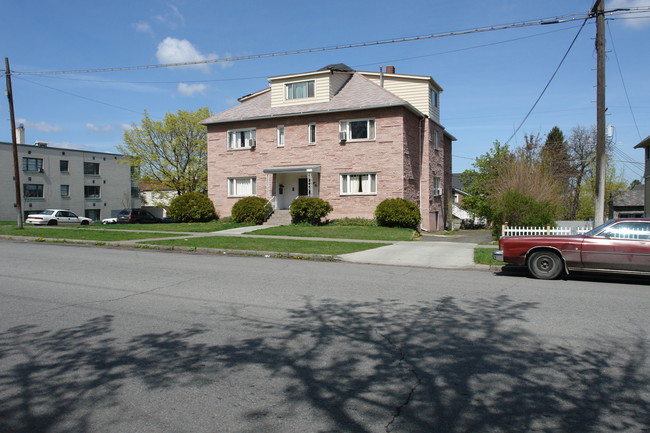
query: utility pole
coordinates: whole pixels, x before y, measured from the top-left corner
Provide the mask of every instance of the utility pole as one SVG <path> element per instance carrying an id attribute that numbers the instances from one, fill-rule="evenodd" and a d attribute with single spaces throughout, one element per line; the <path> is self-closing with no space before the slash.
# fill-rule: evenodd
<path id="1" fill-rule="evenodd" d="M 16 129 L 12 91 L 11 80 L 11 76 L 9 63 L 9 59 L 5 57 L 6 83 L 6 91 L 9 104 L 12 139 L 12 144 L 14 168 L 15 194 L 17 224 L 19 228 L 23 229 L 23 223 L 21 191 L 19 167 L 17 146 Z"/>
<path id="2" fill-rule="evenodd" d="M 596 130 L 597 134 L 596 141 L 596 199 L 595 206 L 594 225 L 597 226 L 603 223 L 605 219 L 605 189 L 606 167 L 606 139 L 605 135 L 606 123 L 606 111 L 605 98 L 606 94 L 605 75 L 606 63 L 605 40 L 605 19 L 604 15 L 605 7 L 605 0 L 597 0 L 592 10 L 592 15 L 595 14 L 597 27 L 596 38 L 597 64 L 597 125 Z"/>

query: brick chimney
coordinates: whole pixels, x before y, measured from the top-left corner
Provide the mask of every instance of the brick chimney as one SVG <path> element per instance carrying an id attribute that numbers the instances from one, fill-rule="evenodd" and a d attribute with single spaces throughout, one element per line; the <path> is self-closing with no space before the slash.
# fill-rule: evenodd
<path id="1" fill-rule="evenodd" d="M 395 67 L 391 65 L 390 66 L 386 66 L 386 73 L 389 74 L 395 74 Z"/>

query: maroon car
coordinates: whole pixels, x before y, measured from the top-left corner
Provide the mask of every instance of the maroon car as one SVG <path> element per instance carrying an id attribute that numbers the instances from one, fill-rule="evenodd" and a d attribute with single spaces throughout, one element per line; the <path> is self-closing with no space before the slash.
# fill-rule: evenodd
<path id="1" fill-rule="evenodd" d="M 515 265 L 526 266 L 534 277 L 542 279 L 553 279 L 572 270 L 642 274 L 650 274 L 650 219 L 620 219 L 612 220 L 582 235 L 558 236 L 522 236 L 500 237 L 499 242 L 499 249 L 493 253 L 493 259 Z"/>

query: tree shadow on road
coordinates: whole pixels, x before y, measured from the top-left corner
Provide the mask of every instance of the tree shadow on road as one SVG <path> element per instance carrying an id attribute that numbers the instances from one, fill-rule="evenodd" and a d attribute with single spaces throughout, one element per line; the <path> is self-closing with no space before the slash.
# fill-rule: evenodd
<path id="1" fill-rule="evenodd" d="M 650 389 L 645 335 L 632 336 L 626 341 L 595 339 L 586 347 L 575 347 L 544 341 L 525 332 L 526 311 L 537 308 L 534 303 L 517 303 L 505 296 L 461 303 L 450 297 L 410 306 L 391 300 L 357 303 L 334 300 L 306 301 L 303 307 L 288 311 L 285 322 L 278 324 L 240 315 L 238 320 L 257 337 L 224 344 L 210 343 L 211 330 L 199 325 L 183 329 L 138 335 L 124 342 L 113 336 L 113 316 L 101 316 L 80 325 L 60 330 L 42 330 L 34 326 L 15 327 L 0 334 L 0 432 L 95 432 L 92 413 L 118 406 L 127 381 L 135 379 L 150 391 L 208 387 L 232 377 L 244 380 L 253 372 L 283 384 L 273 392 L 274 403 L 261 403 L 238 414 L 243 431 L 283 431 L 282 422 L 289 426 L 295 413 L 309 413 L 314 432 L 513 432 L 641 431 L 650 428 Z"/>

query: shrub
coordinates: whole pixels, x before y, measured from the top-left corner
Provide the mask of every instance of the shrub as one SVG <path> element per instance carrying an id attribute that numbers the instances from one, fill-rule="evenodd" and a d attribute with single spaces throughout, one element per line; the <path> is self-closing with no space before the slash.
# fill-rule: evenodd
<path id="1" fill-rule="evenodd" d="M 555 216 L 558 210 L 557 206 L 548 201 L 538 201 L 529 196 L 513 190 L 504 193 L 501 198 L 497 200 L 494 206 L 494 219 L 493 234 L 497 237 L 500 235 L 501 225 L 507 222 L 513 226 L 524 226 L 543 227 L 547 225 L 554 225 L 555 221 Z"/>
<path id="2" fill-rule="evenodd" d="M 312 225 L 317 225 L 321 223 L 321 219 L 334 209 L 332 207 L 328 202 L 316 197 L 299 197 L 293 201 L 290 207 L 290 212 L 293 224 L 305 222 Z"/>
<path id="3" fill-rule="evenodd" d="M 235 222 L 244 223 L 251 223 L 259 225 L 263 223 L 267 211 L 270 204 L 267 206 L 267 200 L 260 197 L 253 196 L 247 197 L 241 199 L 234 204 L 231 212 L 232 218 Z"/>
<path id="4" fill-rule="evenodd" d="M 168 211 L 168 215 L 175 221 L 184 223 L 191 222 L 207 222 L 219 218 L 215 211 L 213 202 L 207 195 L 197 192 L 189 192 L 174 198 L 171 202 Z"/>
<path id="5" fill-rule="evenodd" d="M 421 219 L 420 212 L 417 206 L 414 202 L 400 198 L 388 199 L 381 202 L 375 209 L 375 217 L 379 226 L 396 227 L 400 227 L 416 229 L 420 223 Z"/>

